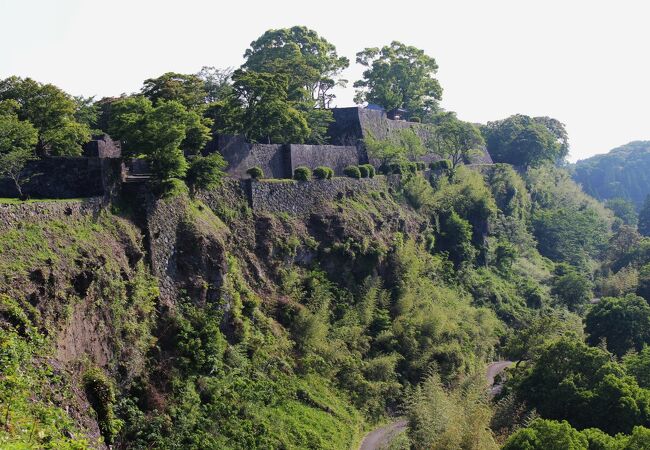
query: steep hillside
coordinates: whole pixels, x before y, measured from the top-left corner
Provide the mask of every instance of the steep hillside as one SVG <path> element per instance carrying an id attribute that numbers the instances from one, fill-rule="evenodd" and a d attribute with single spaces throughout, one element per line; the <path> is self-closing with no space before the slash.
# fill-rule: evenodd
<path id="1" fill-rule="evenodd" d="M 602 201 L 615 198 L 622 198 L 630 201 L 640 208 L 647 195 L 650 194 L 650 141 L 634 141 L 612 150 L 606 154 L 598 155 L 577 162 L 573 167 L 573 179 L 581 185 L 588 194 Z"/>
<path id="2" fill-rule="evenodd" d="M 183 193 L 164 199 L 149 198 L 145 207 L 132 195 L 109 208 L 90 202 L 52 202 L 5 205 L 0 230 L 0 333 L 3 365 L 0 391 L 3 404 L 1 443 L 3 447 L 100 448 L 110 443 L 116 448 L 355 448 L 365 431 L 374 423 L 422 398 L 417 389 L 426 379 L 429 386 L 463 387 L 478 377 L 508 330 L 527 324 L 541 311 L 564 300 L 552 293 L 554 262 L 540 255 L 535 239 L 538 235 L 557 244 L 538 247 L 550 258 L 588 268 L 608 230 L 609 217 L 557 170 L 548 167 L 521 176 L 505 164 L 439 174 L 421 173 L 354 181 L 367 188 L 349 189 L 300 213 L 253 211 L 239 181 L 229 180 L 192 198 Z M 496 445 L 486 422 L 466 412 L 466 439 Z M 567 214 L 582 210 L 581 219 L 558 228 L 542 214 Z M 471 396 L 457 405 L 488 402 L 480 383 Z M 602 234 L 584 243 L 574 241 L 583 226 Z M 415 445 L 429 445 L 415 424 L 408 435 Z M 577 252 L 561 252 L 570 241 Z"/>

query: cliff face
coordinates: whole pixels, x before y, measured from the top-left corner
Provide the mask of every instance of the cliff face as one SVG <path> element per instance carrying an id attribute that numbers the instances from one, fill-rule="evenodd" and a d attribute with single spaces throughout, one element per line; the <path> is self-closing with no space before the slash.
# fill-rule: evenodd
<path id="1" fill-rule="evenodd" d="M 120 377 L 121 384 L 127 385 L 144 370 L 146 353 L 152 340 L 150 331 L 157 288 L 145 265 L 140 232 L 126 221 L 103 211 L 99 201 L 50 202 L 4 206 L 4 220 L 0 228 L 0 294 L 4 300 L 1 317 L 12 324 L 10 310 L 25 312 L 21 335 L 30 343 L 41 342 L 35 347 L 36 355 L 62 382 L 57 388 L 48 377 L 37 384 L 42 396 L 35 399 L 45 405 L 52 401 L 52 395 L 59 397 L 59 403 L 79 424 L 91 441 L 97 441 L 100 435 L 97 423 L 92 417 L 80 377 L 89 366 L 99 366 Z"/>
<path id="2" fill-rule="evenodd" d="M 375 181 L 361 190 L 346 188 L 341 196 L 323 198 L 299 215 L 249 208 L 248 195 L 239 182 L 226 180 L 221 187 L 190 199 L 184 196 L 149 201 L 137 227 L 115 208 L 103 210 L 100 203 L 59 202 L 8 206 L 5 223 L 0 224 L 0 328 L 2 341 L 21 342 L 32 350 L 16 363 L 17 373 L 41 360 L 56 377 L 56 382 L 41 374 L 30 374 L 29 385 L 41 387 L 36 392 L 5 390 L 17 412 L 7 426 L 14 430 L 37 414 L 31 410 L 39 405 L 51 406 L 60 426 L 36 421 L 40 443 L 55 442 L 61 447 L 114 445 L 120 448 L 350 448 L 358 441 L 365 418 L 373 420 L 398 403 L 403 380 L 417 381 L 433 363 L 450 379 L 470 369 L 472 361 L 488 353 L 495 340 L 493 317 L 470 306 L 466 295 L 442 284 L 449 266 L 426 251 L 432 246 L 433 218 L 405 204 L 396 184 Z M 473 328 L 484 328 L 481 339 L 475 339 Z M 16 310 L 27 312 L 18 321 Z"/>

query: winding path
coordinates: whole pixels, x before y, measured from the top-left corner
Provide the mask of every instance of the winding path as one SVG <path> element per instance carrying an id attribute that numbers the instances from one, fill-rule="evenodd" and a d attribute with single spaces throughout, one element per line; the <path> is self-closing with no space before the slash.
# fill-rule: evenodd
<path id="1" fill-rule="evenodd" d="M 365 436 L 358 450 L 380 450 L 392 441 L 395 436 L 403 431 L 407 428 L 407 420 L 402 418 L 396 421 L 378 428 L 372 431 Z M 501 386 L 493 384 L 496 376 L 513 363 L 510 361 L 497 361 L 489 364 L 486 371 L 486 378 L 487 384 L 490 388 L 491 395 L 495 395 L 499 393 Z"/>

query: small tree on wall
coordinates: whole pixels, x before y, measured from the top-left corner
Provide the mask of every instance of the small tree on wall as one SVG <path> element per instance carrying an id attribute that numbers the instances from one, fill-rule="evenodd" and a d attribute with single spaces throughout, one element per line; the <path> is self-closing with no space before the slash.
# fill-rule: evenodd
<path id="1" fill-rule="evenodd" d="M 467 122 L 460 121 L 454 117 L 450 117 L 437 127 L 434 138 L 435 148 L 438 155 L 451 161 L 453 170 L 460 164 L 466 161 L 470 161 L 472 157 L 479 153 L 479 149 L 485 144 L 478 128 Z"/>
<path id="2" fill-rule="evenodd" d="M 19 120 L 17 113 L 21 106 L 14 100 L 6 100 L 0 102 L 0 178 L 10 178 L 13 182 L 20 197 L 23 198 L 22 183 L 24 180 L 24 170 L 27 162 L 36 158 L 34 149 L 38 141 L 38 133 L 35 127 L 29 122 L 25 120 Z"/>

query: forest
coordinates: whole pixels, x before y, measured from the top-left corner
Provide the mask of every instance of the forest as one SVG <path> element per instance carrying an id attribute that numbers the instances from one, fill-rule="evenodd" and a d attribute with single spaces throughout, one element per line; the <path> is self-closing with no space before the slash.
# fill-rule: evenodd
<path id="1" fill-rule="evenodd" d="M 0 448 L 223 449 L 356 449 L 368 431 L 403 417 L 407 425 L 387 449 L 650 449 L 650 204 L 634 191 L 588 181 L 586 173 L 601 170 L 597 162 L 568 167 L 569 137 L 560 120 L 519 114 L 482 124 L 467 123 L 439 105 L 444 91 L 436 78 L 437 62 L 422 50 L 397 42 L 357 52 L 356 62 L 366 69 L 354 84 L 358 104 L 406 111 L 403 119 L 429 128 L 427 140 L 408 130 L 385 139 L 369 137 L 362 144 L 375 164 L 346 169 L 346 177 L 385 179 L 386 189 L 336 198 L 308 216 L 252 211 L 238 181 L 225 176 L 226 163 L 219 153 L 203 153 L 211 138 L 232 133 L 258 143 L 326 143 L 335 87 L 347 84 L 339 75 L 351 63 L 330 42 L 307 27 L 267 30 L 244 51 L 244 64 L 235 70 L 206 67 L 194 74 L 168 73 L 144 81 L 140 92 L 102 99 L 74 97 L 53 85 L 15 76 L 0 80 L 0 178 L 12 179 L 20 192 L 26 164 L 40 158 L 81 155 L 83 145 L 93 134 L 106 133 L 121 142 L 123 158 L 144 159 L 152 170 L 146 189 L 150 206 L 134 195 L 119 195 L 97 215 L 21 221 L 0 227 Z M 163 277 L 154 273 L 149 252 L 155 235 L 140 217 L 162 210 L 175 224 L 171 240 L 174 267 Z M 272 180 L 251 166 L 250 176 L 260 183 L 328 182 L 331 168 L 297 168 L 293 180 Z M 497 360 L 513 362 L 496 378 L 500 389 L 493 395 L 485 380 L 486 365 Z M 0 199 L 1 211 L 35 203 L 55 204 L 62 199 L 26 199 Z M 485 147 L 495 164 L 467 164 L 472 154 Z M 428 167 L 419 159 L 431 152 L 440 158 Z M 627 155 L 641 158 L 641 150 L 626 146 Z M 627 171 L 632 184 L 645 180 Z M 175 293 L 170 300 L 160 295 L 164 289 Z"/>

